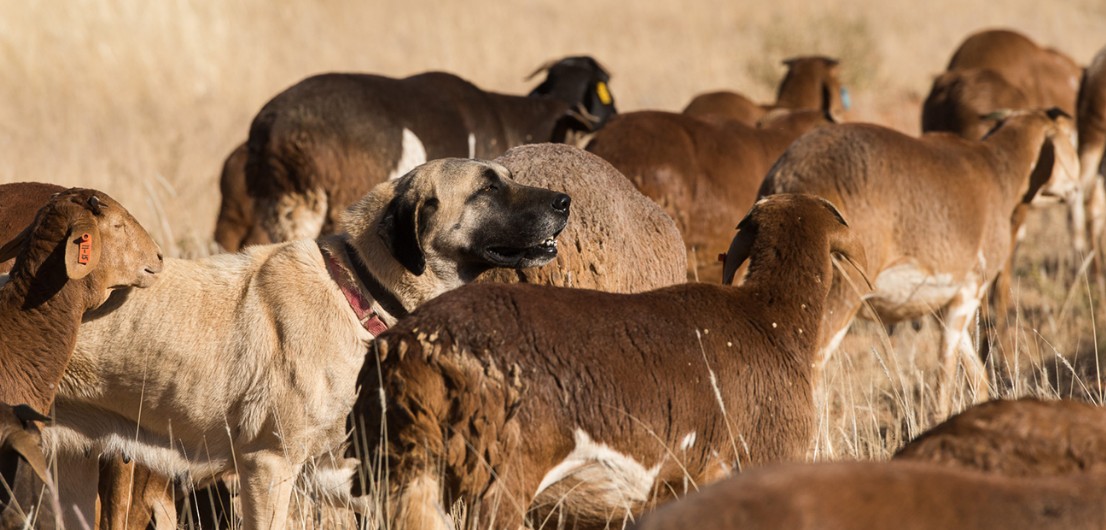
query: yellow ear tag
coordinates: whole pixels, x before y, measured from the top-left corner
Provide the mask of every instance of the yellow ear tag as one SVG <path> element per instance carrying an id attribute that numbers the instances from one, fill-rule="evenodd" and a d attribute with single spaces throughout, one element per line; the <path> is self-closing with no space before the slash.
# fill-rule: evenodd
<path id="1" fill-rule="evenodd" d="M 605 82 L 599 81 L 596 86 L 596 93 L 598 97 L 602 104 L 607 105 L 611 104 L 612 100 L 610 93 Z"/>

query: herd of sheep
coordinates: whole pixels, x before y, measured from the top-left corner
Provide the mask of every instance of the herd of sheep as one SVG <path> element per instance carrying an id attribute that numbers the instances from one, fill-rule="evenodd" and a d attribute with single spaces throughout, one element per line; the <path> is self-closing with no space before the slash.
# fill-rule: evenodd
<path id="1" fill-rule="evenodd" d="M 228 252 L 194 260 L 168 258 L 123 206 L 101 191 L 32 183 L 0 184 L 0 319 L 0 529 L 52 528 L 118 530 L 239 527 L 250 530 L 287 528 L 293 494 L 354 511 L 362 527 L 400 529 L 515 528 L 1106 528 L 1106 411 L 1076 401 L 992 401 L 970 408 L 905 445 L 891 462 L 805 464 L 813 445 L 824 368 L 857 315 L 891 324 L 937 313 L 941 321 L 939 410 L 949 415 L 954 392 L 988 398 L 987 373 L 968 331 L 983 305 L 1004 325 L 1014 255 L 1030 207 L 1063 200 L 1070 209 L 1076 251 L 1099 253 L 1106 212 L 1102 170 L 1106 138 L 1106 48 L 1086 67 L 1013 31 L 987 29 L 964 40 L 922 107 L 923 135 L 910 136 L 879 125 L 842 122 L 850 102 L 835 59 L 816 55 L 790 59 L 775 104 L 758 104 L 733 91 L 701 94 L 682 112 L 617 112 L 607 70 L 591 57 L 570 57 L 541 66 L 547 78 L 526 97 L 487 92 L 452 74 L 436 72 L 400 79 L 361 74 L 326 74 L 305 79 L 269 100 L 224 164 L 215 241 Z M 237 516 L 226 505 L 230 480 L 239 483 Z M 958 365 L 967 373 L 968 389 L 956 387 Z"/>

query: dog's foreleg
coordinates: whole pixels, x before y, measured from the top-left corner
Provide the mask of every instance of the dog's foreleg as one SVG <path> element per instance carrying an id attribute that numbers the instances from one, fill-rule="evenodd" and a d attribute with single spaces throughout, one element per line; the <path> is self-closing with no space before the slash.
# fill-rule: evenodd
<path id="1" fill-rule="evenodd" d="M 287 523 L 290 500 L 295 480 L 301 466 L 291 464 L 283 455 L 269 452 L 259 452 L 246 455 L 238 459 L 243 521 L 243 530 L 283 530 Z"/>

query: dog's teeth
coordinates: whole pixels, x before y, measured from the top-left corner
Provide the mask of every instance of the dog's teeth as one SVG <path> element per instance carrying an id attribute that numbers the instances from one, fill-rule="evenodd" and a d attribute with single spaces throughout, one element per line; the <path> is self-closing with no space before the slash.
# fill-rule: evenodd
<path id="1" fill-rule="evenodd" d="M 546 247 L 556 247 L 557 243 L 555 239 L 554 238 L 550 238 L 542 242 L 541 246 Z"/>

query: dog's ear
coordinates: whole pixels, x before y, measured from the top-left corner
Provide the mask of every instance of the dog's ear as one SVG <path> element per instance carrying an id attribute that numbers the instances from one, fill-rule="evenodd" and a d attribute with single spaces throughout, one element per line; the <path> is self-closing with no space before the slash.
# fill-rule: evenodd
<path id="1" fill-rule="evenodd" d="M 397 189 L 397 194 L 388 205 L 378 228 L 378 234 L 384 241 L 394 258 L 402 264 L 409 271 L 417 276 L 422 275 L 425 270 L 425 255 L 421 247 L 419 215 L 423 201 L 411 193 L 405 193 Z"/>

